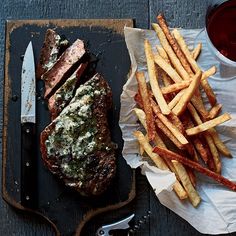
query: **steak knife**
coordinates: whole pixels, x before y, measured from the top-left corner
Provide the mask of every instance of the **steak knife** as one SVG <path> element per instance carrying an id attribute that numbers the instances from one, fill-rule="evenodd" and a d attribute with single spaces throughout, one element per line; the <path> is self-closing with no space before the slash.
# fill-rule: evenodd
<path id="1" fill-rule="evenodd" d="M 36 103 L 35 99 L 36 95 L 35 69 L 33 49 L 31 41 L 28 45 L 24 55 L 22 67 L 21 78 L 21 203 L 24 207 L 31 208 L 35 208 L 37 204 L 37 187 L 36 148 Z"/>

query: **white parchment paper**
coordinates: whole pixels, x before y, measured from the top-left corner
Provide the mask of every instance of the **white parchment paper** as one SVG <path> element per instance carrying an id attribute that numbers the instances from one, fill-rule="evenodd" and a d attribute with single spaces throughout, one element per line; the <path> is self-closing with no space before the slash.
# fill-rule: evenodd
<path id="1" fill-rule="evenodd" d="M 228 233 L 236 231 L 236 193 L 220 185 L 208 178 L 200 174 L 197 174 L 197 189 L 202 199 L 201 203 L 196 209 L 187 201 L 180 201 L 172 190 L 172 186 L 175 181 L 175 175 L 167 171 L 162 171 L 142 160 L 138 153 L 139 148 L 136 139 L 132 136 L 133 131 L 140 129 L 135 115 L 131 110 L 136 106 L 133 98 L 137 90 L 137 83 L 134 75 L 137 69 L 145 72 L 148 79 L 146 61 L 143 44 L 145 38 L 149 39 L 154 49 L 156 44 L 159 44 L 158 40 L 154 31 L 130 28 L 126 27 L 124 30 L 127 47 L 131 58 L 131 71 L 128 77 L 127 83 L 124 85 L 121 97 L 120 126 L 122 131 L 124 142 L 123 155 L 128 164 L 133 168 L 141 167 L 142 171 L 146 175 L 149 182 L 153 188 L 160 202 L 190 223 L 194 227 L 201 233 L 214 234 Z M 199 29 L 189 30 L 180 29 L 181 32 L 190 48 L 193 48 L 200 40 L 203 44 L 203 48 L 200 56 L 198 62 L 203 71 L 214 65 L 218 66 L 218 71 L 214 77 L 209 78 L 209 82 L 213 88 L 217 97 L 218 102 L 223 104 L 223 112 L 229 112 L 233 119 L 217 127 L 217 129 L 222 139 L 228 146 L 234 158 L 230 159 L 222 157 L 223 168 L 221 174 L 231 180 L 236 182 L 236 87 L 236 72 L 228 68 L 220 68 L 219 64 L 209 51 L 206 45 L 204 31 Z M 222 80 L 222 76 L 227 77 Z"/>

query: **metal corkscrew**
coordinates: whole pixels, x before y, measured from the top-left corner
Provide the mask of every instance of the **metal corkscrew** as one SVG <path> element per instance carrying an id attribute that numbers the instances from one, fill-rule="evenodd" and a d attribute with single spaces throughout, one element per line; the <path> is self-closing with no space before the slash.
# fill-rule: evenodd
<path id="1" fill-rule="evenodd" d="M 99 228 L 96 232 L 96 236 L 112 236 L 112 235 L 111 231 L 123 229 L 128 229 L 128 231 L 127 235 L 129 236 L 134 235 L 137 231 L 141 230 L 139 229 L 148 222 L 151 214 L 151 211 L 147 211 L 147 214 L 142 216 L 132 227 L 129 225 L 130 221 L 134 218 L 135 215 L 133 214 L 121 220 L 108 225 L 104 225 Z"/>
<path id="2" fill-rule="evenodd" d="M 149 219 L 151 215 L 151 211 L 147 211 L 146 215 L 143 215 L 132 228 L 131 226 L 128 232 L 128 236 L 133 235 L 138 231 L 142 228 L 141 227 L 149 222 Z"/>

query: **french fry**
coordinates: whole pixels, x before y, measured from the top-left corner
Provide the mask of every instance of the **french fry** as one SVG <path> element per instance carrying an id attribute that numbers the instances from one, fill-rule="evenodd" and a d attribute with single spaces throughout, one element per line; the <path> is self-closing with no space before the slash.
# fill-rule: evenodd
<path id="1" fill-rule="evenodd" d="M 147 86 L 143 72 L 136 72 L 136 78 L 138 82 L 139 89 L 143 104 L 144 111 L 146 115 L 147 123 L 147 132 L 149 140 L 154 140 L 155 134 L 155 126 L 153 113 L 152 108 L 150 104 L 150 101 Z"/>
<path id="2" fill-rule="evenodd" d="M 149 144 L 147 139 L 145 139 L 145 136 L 139 131 L 135 131 L 134 134 L 135 138 L 136 137 L 140 144 L 144 149 L 145 151 L 158 168 L 162 169 L 163 170 L 169 170 L 168 166 L 165 163 L 159 155 L 153 152 L 152 151 L 152 146 Z M 186 192 L 181 185 L 178 180 L 177 180 L 173 186 L 173 188 L 176 193 L 181 200 L 188 198 Z"/>
<path id="3" fill-rule="evenodd" d="M 208 114 L 207 119 L 210 120 L 216 118 L 214 117 L 218 117 L 217 116 L 220 112 L 222 108 L 222 104 L 215 104 L 211 109 Z"/>
<path id="4" fill-rule="evenodd" d="M 214 161 L 214 168 L 210 159 L 208 157 L 207 163 L 211 169 L 217 171 L 215 172 L 220 173 L 221 171 L 221 163 L 218 152 L 214 143 L 213 140 L 208 133 L 209 132 L 207 132 L 203 133 L 204 136 L 208 145 Z M 202 121 L 194 107 L 190 104 L 188 104 L 188 109 L 195 121 L 198 125 L 201 125 L 202 123 Z"/>
<path id="5" fill-rule="evenodd" d="M 145 130 L 147 129 L 146 120 L 146 116 L 143 110 L 136 108 L 133 109 L 142 125 L 144 126 Z M 174 189 L 179 197 L 180 199 L 184 199 L 187 197 L 186 192 L 184 195 L 184 191 L 183 188 L 180 183 L 177 182 L 179 181 L 176 181 L 175 186 L 174 184 Z M 159 135 L 156 133 L 154 142 L 156 146 L 164 148 L 166 148 L 166 146 L 165 144 Z M 172 172 L 176 173 L 177 180 L 180 180 L 179 179 L 179 177 L 171 161 L 168 158 L 167 160 L 164 158 L 166 162 L 166 163 Z M 145 152 L 141 144 L 140 147 L 142 147 L 143 152 Z"/>
<path id="6" fill-rule="evenodd" d="M 162 87 L 161 90 L 162 94 L 167 94 L 171 93 L 176 92 L 187 87 L 188 87 L 191 82 L 191 80 L 187 80 L 183 81 L 169 85 L 170 86 Z"/>
<path id="7" fill-rule="evenodd" d="M 203 174 L 208 176 L 208 177 L 212 178 L 219 183 L 225 186 L 234 191 L 236 191 L 236 185 L 235 183 L 220 175 L 200 165 L 200 164 L 190 160 L 185 157 L 166 149 L 158 148 L 160 147 L 155 147 L 153 150 L 153 151 L 161 156 L 165 156 L 165 158 L 167 158 L 171 160 L 175 160 L 181 163 L 186 166 L 190 167 L 190 168 L 195 170 Z"/>
<path id="8" fill-rule="evenodd" d="M 133 109 L 133 110 L 137 116 L 139 120 L 147 132 L 147 126 L 146 115 L 144 111 L 140 109 L 136 108 Z M 155 135 L 154 142 L 161 147 L 165 147 L 165 144 L 164 143 L 157 133 L 155 133 Z"/>
<path id="9" fill-rule="evenodd" d="M 158 103 L 163 114 L 169 114 L 170 112 L 170 110 L 162 94 L 158 83 L 158 79 L 156 75 L 156 70 L 154 62 L 153 55 L 152 51 L 151 46 L 148 40 L 145 40 L 144 45 L 146 58 L 147 60 L 147 64 L 149 77 L 151 88 L 155 98 Z"/>
<path id="10" fill-rule="evenodd" d="M 214 93 L 207 80 L 202 80 L 201 84 L 206 94 L 211 105 L 212 106 L 214 106 L 217 102 L 216 97 Z"/>
<path id="11" fill-rule="evenodd" d="M 220 174 L 221 172 L 221 167 L 222 167 L 220 159 L 219 154 L 212 138 L 209 134 L 206 134 L 205 137 L 211 152 L 214 162 L 215 168 L 215 172 Z"/>
<path id="12" fill-rule="evenodd" d="M 142 133 L 143 132 L 137 131 L 136 130 L 133 134 L 137 139 L 139 141 L 140 145 L 142 145 L 145 151 L 158 168 L 162 169 L 163 170 L 169 170 L 169 169 L 166 164 L 160 156 L 155 153 L 153 153 L 152 149 L 153 149 L 151 145 L 150 145 L 148 141 Z"/>
<path id="13" fill-rule="evenodd" d="M 173 83 L 171 79 L 162 68 L 161 68 L 157 65 L 156 67 L 157 71 L 157 75 L 159 79 L 160 83 L 159 82 L 160 86 L 160 87 L 167 86 L 171 85 Z M 174 93 L 170 93 L 168 94 L 163 94 L 163 96 L 166 102 L 167 103 L 172 100 L 172 99 L 174 95 Z"/>
<path id="14" fill-rule="evenodd" d="M 214 158 L 213 158 L 210 150 L 209 148 L 210 157 L 208 159 L 207 165 L 208 169 L 214 172 L 216 172 L 216 168 Z"/>
<path id="15" fill-rule="evenodd" d="M 232 158 L 232 155 L 229 150 L 226 146 L 221 140 L 222 139 L 220 139 L 218 134 L 214 128 L 212 128 L 208 130 L 208 132 L 211 136 L 216 146 L 220 153 L 222 153 L 224 156 Z"/>
<path id="16" fill-rule="evenodd" d="M 139 145 L 139 154 L 142 156 L 144 153 L 145 152 L 143 146 Z"/>
<path id="17" fill-rule="evenodd" d="M 155 144 L 160 147 L 164 147 L 162 148 L 166 147 L 165 143 L 163 141 L 160 136 L 156 133 L 154 141 Z M 172 170 L 173 172 L 173 168 L 169 168 Z M 166 161 L 169 162 L 167 164 L 170 162 Z"/>
<path id="18" fill-rule="evenodd" d="M 179 31 L 176 29 L 175 28 L 172 32 L 173 35 L 182 51 L 186 57 L 188 61 L 195 73 L 200 70 L 200 69 L 196 62 L 193 58 L 190 51 L 189 51 L 188 47 L 185 42 Z"/>
<path id="19" fill-rule="evenodd" d="M 188 110 L 191 114 L 194 120 L 198 125 L 202 124 L 202 121 L 193 105 L 190 103 L 187 105 Z"/>
<path id="20" fill-rule="evenodd" d="M 216 169 L 216 170 L 219 174 L 221 170 L 221 165 L 219 156 L 218 152 L 216 148 L 216 146 L 221 153 L 222 151 L 222 154 L 230 157 L 231 155 L 227 147 L 223 144 L 214 128 L 209 128 L 208 131 L 203 134 L 209 146 L 212 156 L 213 157 Z M 195 121 L 199 126 L 200 124 L 201 126 L 202 122 L 195 109 L 191 104 L 188 104 L 188 108 Z M 210 136 L 212 137 L 209 137 Z"/>
<path id="21" fill-rule="evenodd" d="M 178 116 L 183 113 L 186 108 L 187 105 L 191 99 L 193 97 L 194 93 L 199 85 L 201 77 L 201 71 L 198 71 L 194 76 L 194 77 L 191 83 L 187 89 L 185 91 L 183 95 L 180 99 L 179 101 L 173 109 L 172 108 L 173 113 L 174 113 Z"/>
<path id="22" fill-rule="evenodd" d="M 179 199 L 183 199 L 187 198 L 186 192 L 184 195 L 183 192 L 183 188 L 180 183 L 177 183 L 179 180 L 179 178 L 178 174 L 175 169 L 171 161 L 168 158 L 167 160 L 164 158 L 166 162 L 166 163 L 172 172 L 174 172 L 176 175 L 177 180 L 178 180 L 175 185 L 174 184 L 174 189 L 177 193 L 177 195 L 181 198 Z M 166 146 L 161 137 L 156 133 L 155 139 L 154 141 L 155 145 L 162 148 L 166 148 Z M 175 190 L 175 186 L 176 184 L 176 188 Z M 178 186 L 179 185 L 181 186 Z"/>
<path id="23" fill-rule="evenodd" d="M 172 160 L 172 162 L 176 170 L 183 185 L 193 206 L 196 207 L 198 206 L 201 200 L 200 196 L 199 195 L 192 184 L 190 179 L 185 169 L 182 164 L 181 164 L 177 161 L 176 160 Z"/>
<path id="24" fill-rule="evenodd" d="M 208 153 L 206 148 L 204 146 L 200 138 L 196 137 L 194 137 L 193 140 L 194 145 L 196 149 L 200 155 L 202 159 L 205 163 L 206 164 L 208 163 L 208 159 L 209 153 Z"/>
<path id="25" fill-rule="evenodd" d="M 169 60 L 168 56 L 163 48 L 159 45 L 156 46 L 158 52 L 163 59 L 169 64 L 170 64 L 170 60 Z M 171 85 L 172 83 L 172 82 L 171 78 L 167 75 L 165 71 L 162 70 L 161 75 L 162 78 L 165 86 Z"/>
<path id="26" fill-rule="evenodd" d="M 189 86 L 192 81 L 192 79 L 188 80 L 186 80 L 179 82 L 177 82 L 175 83 L 161 88 L 162 94 L 167 94 L 175 92 L 185 88 Z"/>
<path id="27" fill-rule="evenodd" d="M 206 94 L 211 105 L 214 106 L 217 102 L 217 100 L 213 90 L 206 79 L 208 77 L 212 76 L 216 71 L 216 67 L 214 66 L 212 67 L 203 73 L 203 79 L 201 80 L 201 84 Z"/>
<path id="28" fill-rule="evenodd" d="M 138 93 L 135 94 L 134 99 L 135 101 L 142 110 L 143 108 L 143 104 L 141 96 L 139 90 Z"/>
<path id="29" fill-rule="evenodd" d="M 181 63 L 175 54 L 168 41 L 167 40 L 165 35 L 162 30 L 158 24 L 153 23 L 152 26 L 157 34 L 157 35 L 162 46 L 168 55 L 169 58 L 171 62 L 174 66 L 178 73 L 184 80 L 188 80 L 189 78 L 189 76 L 185 69 L 183 67 Z"/>
<path id="30" fill-rule="evenodd" d="M 202 117 L 206 118 L 208 116 L 208 112 L 205 107 L 201 96 L 199 88 L 197 88 L 195 93 L 191 100 L 191 102 Z"/>
<path id="31" fill-rule="evenodd" d="M 159 20 L 159 24 L 165 35 L 170 44 L 181 63 L 184 68 L 190 76 L 191 77 L 193 77 L 194 74 L 191 69 L 190 65 L 177 42 L 170 32 L 170 31 L 166 22 L 162 14 L 160 14 L 157 17 L 158 22 Z"/>
<path id="32" fill-rule="evenodd" d="M 192 56 L 194 59 L 195 61 L 197 59 L 201 51 L 202 47 L 202 43 L 198 43 L 196 47 L 194 48 L 192 52 Z"/>
<path id="33" fill-rule="evenodd" d="M 134 108 L 133 110 L 138 118 L 142 125 L 145 129 L 147 131 L 146 116 L 145 112 L 141 109 L 137 108 Z"/>
<path id="34" fill-rule="evenodd" d="M 168 116 L 168 117 L 170 120 L 182 134 L 185 134 L 185 129 L 181 121 L 178 116 L 176 116 L 172 111 Z"/>
<path id="35" fill-rule="evenodd" d="M 141 123 L 147 132 L 147 126 L 146 115 L 144 111 L 138 108 L 134 108 L 133 110 Z M 161 147 L 165 147 L 165 144 L 164 143 L 157 133 L 155 133 L 155 136 L 154 141 L 156 144 L 157 145 Z"/>
<path id="36" fill-rule="evenodd" d="M 161 57 L 161 56 L 157 54 L 154 56 L 154 60 L 156 64 L 164 70 L 175 83 L 183 81 L 182 80 L 182 79 L 172 66 Z"/>
<path id="37" fill-rule="evenodd" d="M 156 118 L 155 122 L 157 127 L 171 140 L 174 145 L 175 143 L 175 146 L 182 150 L 186 149 L 185 148 L 184 145 L 179 142 L 179 141 L 170 131 L 159 119 L 160 118 Z"/>
<path id="38" fill-rule="evenodd" d="M 186 170 L 188 175 L 191 182 L 195 189 L 196 185 L 196 177 L 193 170 L 188 167 L 185 167 Z"/>
<path id="39" fill-rule="evenodd" d="M 185 81 L 178 82 L 174 84 L 170 85 L 166 87 L 161 88 L 162 93 L 165 94 L 179 90 L 186 87 L 190 84 L 192 80 L 183 80 Z M 194 105 L 203 117 L 205 117 L 209 114 L 208 113 L 205 108 L 203 103 L 202 100 L 199 100 L 200 96 L 197 97 L 195 93 L 192 98 L 192 101 Z M 163 64 L 163 70 L 164 68 L 165 72 L 168 72 L 171 77 L 175 80 L 175 78 L 177 78 L 175 74 L 176 72 L 171 66 L 167 64 Z M 168 105 L 170 108 L 171 109 L 176 105 L 182 95 L 183 92 L 180 93 L 182 94 L 180 94 L 173 99 Z M 156 55 L 158 56 L 155 56 L 155 62 L 160 64 L 162 62 L 160 62 L 156 59 L 161 56 Z M 201 80 L 203 78 L 202 76 Z M 198 89 L 197 90 L 198 92 Z"/>
<path id="40" fill-rule="evenodd" d="M 193 96 L 192 99 L 191 99 L 194 105 L 198 111 L 203 117 L 207 117 L 208 115 L 208 113 L 205 108 L 201 97 L 199 89 L 197 87 L 196 92 Z M 183 92 L 180 93 L 182 94 L 177 94 L 177 96 L 173 99 L 172 99 L 171 103 L 170 103 L 167 105 L 171 108 L 169 109 L 173 109 L 173 108 L 177 103 L 178 102 L 180 97 L 181 97 Z M 211 72 L 207 71 L 205 72 L 205 76 L 200 79 L 204 79 L 208 77 L 205 77 Z M 189 81 L 188 79 L 187 81 Z"/>
<path id="41" fill-rule="evenodd" d="M 172 84 L 172 80 L 166 73 L 166 72 L 161 69 L 160 75 L 162 78 L 164 85 L 164 86 L 168 86 Z"/>
<path id="42" fill-rule="evenodd" d="M 197 153 L 192 143 L 193 142 L 189 142 L 189 143 L 186 147 L 186 149 L 190 157 L 190 159 L 192 159 L 198 162 L 199 158 Z"/>
<path id="43" fill-rule="evenodd" d="M 169 159 L 165 159 L 164 157 L 166 163 L 171 171 L 174 173 L 175 173 L 177 179 L 176 183 L 174 186 L 174 190 L 177 191 L 177 196 L 178 195 L 180 199 L 184 199 L 188 197 L 187 196 L 186 191 L 184 195 L 183 193 L 183 188 L 181 184 L 177 182 L 181 181 L 180 180 L 180 179 L 177 172 L 176 171 L 172 163 Z M 156 134 L 156 138 L 154 142 L 156 146 L 163 148 L 166 148 L 166 146 L 161 138 L 158 134 Z M 176 186 L 176 190 L 175 188 L 175 185 L 178 185 Z M 181 194 L 178 193 L 179 191 Z"/>
<path id="44" fill-rule="evenodd" d="M 185 146 L 186 151 L 187 151 L 190 156 L 189 157 L 194 159 L 194 160 L 198 161 L 198 156 L 194 147 L 192 143 L 193 142 L 189 142 L 189 144 Z M 188 126 L 186 127 L 189 127 L 189 123 L 190 121 L 188 117 L 186 116 L 181 116 L 182 120 L 184 118 L 183 124 L 181 121 L 174 113 L 169 113 L 172 114 L 173 114 L 173 116 L 177 117 L 178 121 L 179 119 L 178 124 L 180 121 L 181 125 L 180 131 L 182 129 L 183 129 L 182 133 L 185 135 L 186 135 L 185 132 L 186 121 L 188 121 L 187 124 Z M 191 175 L 190 177 L 191 181 L 193 179 Z M 180 126 L 180 124 L 177 125 Z M 190 126 L 193 127 L 193 126 L 194 125 Z"/>
<path id="45" fill-rule="evenodd" d="M 159 155 L 153 152 L 152 151 L 153 148 L 152 147 L 148 142 L 148 141 L 140 131 L 136 131 L 135 130 L 134 135 L 137 139 L 138 140 L 140 145 L 143 146 L 143 147 L 145 151 L 158 168 L 162 170 L 169 170 L 168 166 L 165 163 Z M 179 197 L 182 200 L 187 198 L 187 195 L 185 191 L 181 185 L 177 179 L 173 187 L 176 193 Z"/>
<path id="46" fill-rule="evenodd" d="M 218 125 L 227 121 L 231 119 L 231 116 L 227 113 L 224 114 L 218 117 L 211 120 L 205 122 L 193 128 L 187 129 L 186 132 L 188 136 L 196 135 L 197 134 L 205 131 Z"/>
<path id="47" fill-rule="evenodd" d="M 195 60 L 201 52 L 202 46 L 200 42 L 191 53 L 179 31 L 175 28 L 171 33 L 163 16 L 159 14 L 158 18 L 159 24 L 152 24 L 161 45 L 156 45 L 157 53 L 154 53 L 148 40 L 145 40 L 144 45 L 151 91 L 148 90 L 145 80 L 139 81 L 139 90 L 135 96 L 134 99 L 141 109 L 135 108 L 134 111 L 147 132 L 145 136 L 140 131 L 133 132 L 140 144 L 140 153 L 145 152 L 153 161 L 157 167 L 170 170 L 176 174 L 177 180 L 173 187 L 179 198 L 182 199 L 189 197 L 190 201 L 195 207 L 199 204 L 201 200 L 195 189 L 196 181 L 194 169 L 214 179 L 232 190 L 236 191 L 236 184 L 218 174 L 221 172 L 221 162 L 219 152 L 225 156 L 232 157 L 229 150 L 221 140 L 217 132 L 214 127 L 230 119 L 230 115 L 226 113 L 218 117 L 223 105 L 217 103 L 216 97 L 207 79 L 216 72 L 216 67 L 214 66 L 205 71 L 202 71 Z M 205 92 L 211 106 L 208 111 L 203 102 L 201 91 Z M 151 130 L 155 130 L 151 141 L 150 136 L 150 128 L 150 109 L 151 108 L 153 121 Z M 200 157 L 208 168 L 205 168 L 198 163 Z M 158 132 L 165 138 L 164 142 Z M 153 144 L 157 146 L 152 150 Z M 171 148 L 174 152 L 166 149 Z M 176 147 L 172 146 L 170 140 Z M 193 158 L 195 162 L 188 159 Z"/>
<path id="48" fill-rule="evenodd" d="M 147 129 L 146 120 L 146 116 L 143 110 L 136 108 L 133 109 L 133 110 L 137 116 L 139 120 L 145 129 L 146 131 Z M 164 148 L 166 147 L 163 141 L 157 133 L 155 133 L 155 137 L 154 141 L 156 145 Z"/>
<path id="49" fill-rule="evenodd" d="M 180 47 L 186 56 L 187 59 L 194 71 L 195 72 L 196 72 L 200 69 L 196 62 L 193 58 L 183 38 L 177 29 L 174 29 L 173 32 L 173 34 L 175 38 L 180 46 Z M 216 98 L 214 93 L 207 80 L 202 79 L 201 82 L 201 84 L 212 106 L 214 106 L 216 102 Z M 207 76 L 207 73 L 203 74 L 203 76 Z M 211 70 L 210 72 L 212 72 Z"/>
<path id="50" fill-rule="evenodd" d="M 180 90 L 182 91 L 179 91 L 177 95 L 171 100 L 172 101 L 168 103 L 169 108 L 172 109 L 174 108 L 179 101 L 183 94 L 184 94 L 185 90 Z"/>
<path id="51" fill-rule="evenodd" d="M 192 56 L 191 53 L 188 48 L 183 38 L 180 33 L 177 29 L 175 29 L 172 31 L 173 35 L 178 43 L 180 47 L 184 53 L 190 64 L 194 71 L 195 72 L 199 71 L 200 69 L 195 60 Z M 210 76 L 216 73 L 216 69 L 215 65 L 208 70 L 202 73 L 202 79 L 205 79 Z"/>
<path id="52" fill-rule="evenodd" d="M 157 105 L 153 99 L 151 99 L 151 105 L 155 114 L 161 121 L 171 132 L 180 143 L 184 145 L 189 143 L 188 142 L 188 141 L 180 131 L 168 120 L 168 118 L 163 115 L 160 111 Z"/>
<path id="53" fill-rule="evenodd" d="M 215 166 L 211 155 L 210 150 L 207 145 L 203 145 L 207 143 L 202 143 L 205 141 L 203 137 L 202 136 L 201 140 L 197 137 L 199 136 L 193 136 L 192 139 L 192 141 L 196 149 L 200 155 L 201 157 L 204 161 L 210 168 L 210 169 L 214 171 L 215 170 Z M 181 117 L 182 122 L 183 120 L 183 124 L 185 128 L 186 129 L 194 127 L 194 125 L 190 117 L 190 115 L 188 111 L 185 111 L 185 115 L 184 113 Z M 206 133 L 202 134 L 205 135 L 205 134 Z M 196 113 L 196 110 L 195 111 Z"/>
<path id="54" fill-rule="evenodd" d="M 169 64 L 170 64 L 170 61 L 166 52 L 163 48 L 162 46 L 158 45 L 157 44 L 156 48 L 161 57 Z"/>
<path id="55" fill-rule="evenodd" d="M 202 80 L 206 79 L 211 76 L 215 74 L 216 72 L 216 68 L 217 67 L 213 66 L 212 67 L 202 73 Z"/>
<path id="56" fill-rule="evenodd" d="M 203 149 L 199 149 L 199 146 L 195 145 L 196 148 L 199 152 L 202 158 L 202 159 L 207 161 L 207 166 L 211 169 L 209 170 L 215 171 L 216 168 L 215 167 L 214 161 L 209 148 L 207 143 L 206 143 L 207 145 L 204 145 L 204 149 Z M 181 118 L 183 122 L 185 129 L 191 128 L 195 126 L 194 125 L 190 117 L 190 115 L 188 111 L 185 111 L 185 114 L 181 116 Z M 204 133 L 202 134 L 204 138 L 201 139 L 201 142 L 205 141 L 204 139 L 207 134 L 208 133 Z M 193 117 L 198 116 L 198 115 L 195 109 L 194 110 L 194 111 L 196 114 L 197 115 L 191 114 Z M 192 138 L 195 143 L 196 141 L 195 139 L 199 136 L 193 136 Z M 204 150 L 207 152 L 207 158 L 205 155 Z M 191 109 L 190 111 L 189 109 L 190 113 L 192 113 Z M 200 118 L 199 119 L 200 121 Z"/>
<path id="57" fill-rule="evenodd" d="M 214 106 L 217 102 L 216 97 L 214 93 L 207 80 L 202 80 L 201 84 L 206 94 L 211 105 L 212 106 Z"/>
<path id="58" fill-rule="evenodd" d="M 156 120 L 156 124 L 159 129 L 180 149 L 184 149 L 184 147 L 168 129 L 160 120 Z M 139 119 L 141 123 L 144 127 L 146 129 L 147 129 L 146 122 L 146 116 L 143 110 L 136 108 L 133 109 Z M 165 145 L 161 138 L 156 133 L 155 137 L 154 142 L 162 147 L 165 147 Z M 170 116 L 175 117 L 175 122 L 178 122 L 178 127 L 182 127 L 178 130 L 182 130 L 183 128 L 183 126 L 177 116 L 176 118 L 174 114 L 170 114 Z M 142 105 L 141 103 L 140 105 Z M 178 121 L 177 120 L 178 118 Z"/>

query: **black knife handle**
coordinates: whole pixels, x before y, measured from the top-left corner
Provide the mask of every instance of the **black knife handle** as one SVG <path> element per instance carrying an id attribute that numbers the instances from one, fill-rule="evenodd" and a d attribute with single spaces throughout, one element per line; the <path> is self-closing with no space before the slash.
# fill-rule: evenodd
<path id="1" fill-rule="evenodd" d="M 37 205 L 37 172 L 36 139 L 36 128 L 34 123 L 24 123 L 21 127 L 21 204 L 26 207 L 29 208 L 35 208 Z"/>

